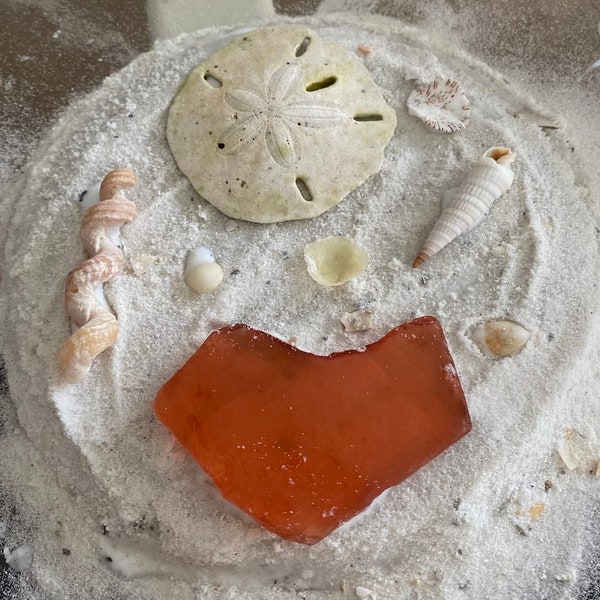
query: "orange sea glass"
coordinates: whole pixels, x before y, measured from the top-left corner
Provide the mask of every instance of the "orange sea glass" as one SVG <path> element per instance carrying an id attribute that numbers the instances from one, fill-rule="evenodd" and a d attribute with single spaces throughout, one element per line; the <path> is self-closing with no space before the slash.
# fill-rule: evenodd
<path id="1" fill-rule="evenodd" d="M 384 338 L 364 348 L 320 357 L 300 350 L 266 334 L 243 325 L 228 326 L 212 333 L 184 366 L 160 389 L 154 404 L 155 413 L 210 476 L 224 497 L 272 532 L 286 539 L 312 545 L 366 508 L 383 490 L 398 484 L 472 429 L 463 392 L 439 322 L 434 317 L 424 317 L 391 330 Z"/>

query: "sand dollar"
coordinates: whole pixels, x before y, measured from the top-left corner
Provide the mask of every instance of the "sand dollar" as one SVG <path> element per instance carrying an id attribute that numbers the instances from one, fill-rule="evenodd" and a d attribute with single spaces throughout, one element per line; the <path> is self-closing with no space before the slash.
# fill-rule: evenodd
<path id="1" fill-rule="evenodd" d="M 396 123 L 395 111 L 386 103 L 366 68 L 336 44 L 320 39 L 311 29 L 295 26 L 258 29 L 232 41 L 193 70 L 175 97 L 169 110 L 167 132 L 169 145 L 179 167 L 202 196 L 224 213 L 234 218 L 264 223 L 314 217 L 334 206 L 381 167 L 384 148 L 391 137 Z"/>

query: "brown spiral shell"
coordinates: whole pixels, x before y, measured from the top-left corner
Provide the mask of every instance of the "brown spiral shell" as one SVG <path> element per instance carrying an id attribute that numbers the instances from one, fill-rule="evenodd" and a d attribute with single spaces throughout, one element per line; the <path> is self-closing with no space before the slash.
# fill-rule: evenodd
<path id="1" fill-rule="evenodd" d="M 67 277 L 65 288 L 65 303 L 67 314 L 79 328 L 63 343 L 57 354 L 59 369 L 64 380 L 70 383 L 77 383 L 85 378 L 95 357 L 114 343 L 118 333 L 118 322 L 114 314 L 97 298 L 95 290 L 105 282 L 115 277 L 120 271 L 123 261 L 122 251 L 115 242 L 114 235 L 121 226 L 134 220 L 137 213 L 135 205 L 123 195 L 122 190 L 136 186 L 136 175 L 131 169 L 123 168 L 109 172 L 104 178 L 100 188 L 99 202 L 88 209 L 82 219 L 80 234 L 84 249 L 90 258 L 77 266 Z"/>

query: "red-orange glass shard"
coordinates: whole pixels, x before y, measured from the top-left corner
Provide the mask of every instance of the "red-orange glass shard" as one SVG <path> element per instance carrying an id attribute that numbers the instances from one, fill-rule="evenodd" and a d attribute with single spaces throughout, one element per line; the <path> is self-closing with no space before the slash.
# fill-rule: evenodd
<path id="1" fill-rule="evenodd" d="M 321 356 L 306 353 L 269 335 L 240 324 L 213 332 L 185 365 L 160 390 L 153 406 L 156 414 L 198 461 L 225 497 L 267 529 L 285 539 L 312 545 L 366 508 L 383 490 L 398 484 L 472 429 L 462 389 L 439 322 L 434 317 L 424 317 L 399 327 L 366 348 Z"/>

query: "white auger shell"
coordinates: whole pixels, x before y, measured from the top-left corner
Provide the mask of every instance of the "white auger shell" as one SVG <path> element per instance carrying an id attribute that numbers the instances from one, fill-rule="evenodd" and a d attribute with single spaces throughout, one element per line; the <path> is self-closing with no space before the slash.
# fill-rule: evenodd
<path id="1" fill-rule="evenodd" d="M 508 148 L 500 147 L 493 147 L 487 150 L 458 188 L 447 204 L 443 206 L 440 217 L 431 230 L 421 250 L 413 263 L 413 267 L 417 267 L 434 255 L 460 235 L 469 231 L 479 224 L 487 214 L 493 202 L 512 185 L 514 175 L 511 165 L 516 155 Z"/>

